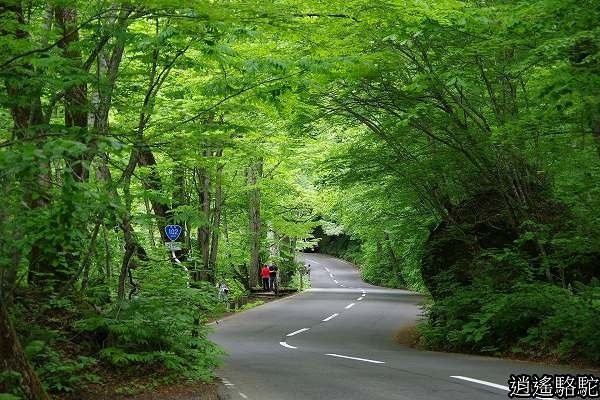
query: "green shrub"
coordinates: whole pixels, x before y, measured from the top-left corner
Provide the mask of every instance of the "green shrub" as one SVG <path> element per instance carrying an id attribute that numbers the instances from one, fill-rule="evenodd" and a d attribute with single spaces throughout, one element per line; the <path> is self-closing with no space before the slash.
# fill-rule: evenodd
<path id="1" fill-rule="evenodd" d="M 580 285 L 575 292 L 548 284 L 518 284 L 509 292 L 495 291 L 486 285 L 478 285 L 462 288 L 450 296 L 425 306 L 425 319 L 418 327 L 421 344 L 428 348 L 455 351 L 498 354 L 518 354 L 539 357 L 557 357 L 564 361 L 576 359 L 596 363 L 600 360 L 600 340 L 597 334 L 600 329 L 600 323 L 597 317 L 600 312 L 600 287 Z"/>
<path id="2" fill-rule="evenodd" d="M 528 334 L 521 342 L 521 348 L 534 353 L 539 346 L 542 353 L 549 353 L 564 361 L 575 360 L 585 360 L 596 364 L 600 364 L 600 318 L 600 286 L 588 286 L 578 285 L 574 295 L 565 296 L 565 298 L 559 299 L 560 303 L 553 314 L 544 319 L 539 325 L 529 329 Z"/>
<path id="3" fill-rule="evenodd" d="M 99 354 L 100 360 L 117 367 L 140 365 L 158 366 L 191 379 L 208 380 L 217 364 L 219 348 L 207 339 L 208 328 L 204 321 L 217 311 L 216 289 L 207 283 L 198 288 L 170 288 L 163 285 L 148 287 L 138 296 L 129 301 L 114 306 L 104 314 L 95 314 L 75 323 L 75 330 L 106 338 L 100 343 Z"/>
<path id="4" fill-rule="evenodd" d="M 0 400 L 17 400 L 21 399 L 24 394 L 21 385 L 22 377 L 20 373 L 12 370 L 6 370 L 4 371 L 0 371 L 0 391 L 4 391 L 0 395 Z M 11 392 L 7 394 L 5 391 Z"/>
<path id="5" fill-rule="evenodd" d="M 83 382 L 98 382 L 99 378 L 96 374 L 89 372 L 88 368 L 97 363 L 96 359 L 92 357 L 80 356 L 75 359 L 69 359 L 61 356 L 55 348 L 40 340 L 34 340 L 26 344 L 24 350 L 28 358 L 33 361 L 36 366 L 36 371 L 46 387 L 53 392 L 70 392 L 74 390 L 77 385 Z"/>

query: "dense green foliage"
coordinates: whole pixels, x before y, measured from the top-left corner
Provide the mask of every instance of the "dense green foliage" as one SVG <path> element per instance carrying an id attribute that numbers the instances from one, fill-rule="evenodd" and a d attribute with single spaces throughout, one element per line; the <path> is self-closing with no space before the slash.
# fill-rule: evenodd
<path id="1" fill-rule="evenodd" d="M 499 354 L 511 353 L 597 363 L 600 347 L 596 336 L 600 269 L 600 4 L 594 0 L 474 1 L 443 0 L 427 1 L 190 2 L 184 5 L 162 0 L 128 3 L 12 0 L 0 3 L 0 229 L 0 277 L 3 332 L 17 332 L 16 339 L 0 347 L 3 358 L 0 393 L 21 385 L 21 395 L 43 399 L 46 393 L 77 390 L 112 370 L 128 376 L 176 376 L 192 380 L 209 380 L 220 353 L 207 339 L 206 319 L 222 310 L 214 285 L 228 281 L 234 301 L 258 284 L 258 267 L 266 261 L 279 264 L 282 285 L 298 285 L 295 251 L 314 245 L 315 226 L 339 243 L 327 247 L 359 264 L 365 280 L 380 285 L 416 289 L 433 297 L 420 331 L 422 344 L 432 348 Z M 164 247 L 166 224 L 182 224 L 181 249 L 170 253 Z"/>
<path id="2" fill-rule="evenodd" d="M 597 285 L 589 287 L 581 286 L 572 291 L 545 284 L 518 284 L 508 292 L 492 291 L 489 286 L 476 284 L 453 295 L 429 305 L 426 312 L 428 319 L 420 328 L 422 344 L 430 348 L 466 352 L 481 352 L 491 354 L 511 354 L 536 358 L 550 355 L 557 360 L 583 360 L 596 364 L 600 361 L 597 350 L 600 344 L 596 333 L 600 327 L 595 316 L 600 311 L 599 307 L 600 291 Z"/>
<path id="3" fill-rule="evenodd" d="M 346 255 L 362 264 L 363 277 L 374 283 L 425 289 L 434 297 L 420 330 L 423 345 L 440 349 L 500 354 L 513 353 L 598 363 L 599 346 L 593 335 L 598 328 L 593 316 L 597 311 L 597 285 L 594 280 L 600 275 L 600 232 L 598 228 L 600 167 L 599 73 L 600 45 L 596 21 L 600 15 L 598 2 L 540 1 L 526 2 L 409 2 L 399 9 L 388 4 L 372 11 L 379 17 L 364 21 L 352 53 L 340 64 L 319 103 L 326 117 L 312 124 L 323 129 L 327 144 L 320 160 L 325 167 L 319 175 L 324 217 L 339 224 L 329 232 L 343 231 L 360 244 L 360 252 L 353 243 Z"/>
<path id="4" fill-rule="evenodd" d="M 298 75 L 302 66 L 292 62 L 285 45 L 276 56 L 274 23 L 283 28 L 297 17 L 277 5 L 194 2 L 184 6 L 169 2 L 115 3 L 67 1 L 0 2 L 0 42 L 0 179 L 4 203 L 0 212 L 0 245 L 2 305 L 13 317 L 2 321 L 3 333 L 16 328 L 20 342 L 2 344 L 3 374 L 0 389 L 33 398 L 45 398 L 44 388 L 53 393 L 82 390 L 88 384 L 118 375 L 124 384 L 139 379 L 209 380 L 221 354 L 207 338 L 207 320 L 224 311 L 214 286 L 226 280 L 232 302 L 243 298 L 257 281 L 258 267 L 268 261 L 280 264 L 282 285 L 293 285 L 297 266 L 293 261 L 297 241 L 306 237 L 314 225 L 300 168 L 302 141 L 285 130 L 283 97 L 290 88 L 286 79 Z M 167 252 L 162 242 L 169 241 L 164 230 L 166 224 L 182 225 L 181 250 Z M 25 354 L 43 382 L 40 386 L 21 355 Z"/>

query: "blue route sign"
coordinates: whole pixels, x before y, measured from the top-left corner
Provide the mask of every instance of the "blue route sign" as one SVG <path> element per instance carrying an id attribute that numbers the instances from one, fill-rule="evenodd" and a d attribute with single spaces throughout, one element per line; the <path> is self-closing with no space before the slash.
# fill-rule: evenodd
<path id="1" fill-rule="evenodd" d="M 172 241 L 174 241 L 178 239 L 182 232 L 182 227 L 179 225 L 169 225 L 165 226 L 165 232 L 168 238 Z"/>

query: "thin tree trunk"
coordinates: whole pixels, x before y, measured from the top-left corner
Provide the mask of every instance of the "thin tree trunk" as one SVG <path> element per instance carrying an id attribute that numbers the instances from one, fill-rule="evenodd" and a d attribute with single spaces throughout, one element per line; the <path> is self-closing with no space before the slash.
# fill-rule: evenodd
<path id="1" fill-rule="evenodd" d="M 0 299 L 4 298 L 9 305 L 13 302 L 13 291 L 16 283 L 17 271 L 21 261 L 22 253 L 19 244 L 22 238 L 22 228 L 14 223 L 10 222 L 15 220 L 9 217 L 8 209 L 4 207 L 0 207 L 0 226 L 8 228 L 4 235 L 8 234 L 14 239 L 11 241 L 5 241 L 2 247 L 7 253 L 11 253 L 10 259 L 6 259 L 8 262 L 0 264 Z M 9 198 L 9 193 L 13 190 L 12 183 L 7 179 L 0 178 L 0 186 L 2 189 L 3 198 Z"/>
<path id="2" fill-rule="evenodd" d="M 125 247 L 125 251 L 122 259 L 118 285 L 117 298 L 120 303 L 125 299 L 125 283 L 129 270 L 129 264 L 138 246 L 134 236 L 133 229 L 131 222 L 131 210 L 132 206 L 131 189 L 131 178 L 138 162 L 138 152 L 135 147 L 132 148 L 128 164 L 123 174 L 123 187 L 125 207 L 121 217 L 122 221 L 121 227 L 124 233 Z"/>
<path id="3" fill-rule="evenodd" d="M 131 12 L 131 6 L 127 4 L 123 4 L 119 12 L 114 27 L 110 26 L 106 29 L 114 29 L 115 42 L 109 59 L 104 59 L 103 52 L 99 52 L 98 56 L 98 78 L 97 85 L 98 105 L 94 117 L 94 128 L 98 134 L 102 136 L 108 133 L 109 129 L 109 122 L 108 120 L 110 108 L 112 104 L 112 98 L 119 69 L 123 56 L 124 52 L 126 37 L 125 33 L 129 24 L 129 16 Z"/>
<path id="4" fill-rule="evenodd" d="M 87 287 L 89 280 L 89 273 L 91 262 L 92 255 L 94 254 L 96 248 L 97 238 L 100 228 L 102 224 L 102 219 L 99 219 L 96 223 L 94 227 L 91 240 L 82 262 L 83 276 L 81 285 L 83 290 Z"/>
<path id="5" fill-rule="evenodd" d="M 216 169 L 215 186 L 215 194 L 213 214 L 212 233 L 209 261 L 209 269 L 214 272 L 216 269 L 216 264 L 218 249 L 220 233 L 222 202 L 222 176 L 223 164 L 218 164 Z M 217 152 L 217 156 L 221 156 L 222 151 Z"/>
<path id="6" fill-rule="evenodd" d="M 405 281 L 401 273 L 401 268 L 400 261 L 396 254 L 394 250 L 393 243 L 390 236 L 388 232 L 384 232 L 384 236 L 386 241 L 389 248 L 391 261 L 392 265 L 392 270 L 394 274 L 398 279 L 401 284 L 404 285 Z"/>
<path id="7" fill-rule="evenodd" d="M 141 140 L 137 144 L 138 162 L 139 166 L 149 168 L 149 174 L 142 182 L 144 189 L 157 193 L 161 193 L 163 189 L 162 180 L 157 169 L 157 162 L 149 146 Z M 153 196 L 150 200 L 154 214 L 157 217 L 160 237 L 163 243 L 164 242 L 170 241 L 166 235 L 164 228 L 170 219 L 171 218 L 168 212 L 170 208 L 169 205 Z"/>
<path id="8" fill-rule="evenodd" d="M 174 187 L 172 199 L 172 211 L 179 207 L 188 204 L 186 193 L 187 189 L 186 182 L 186 173 L 187 171 L 182 164 L 178 163 L 176 167 L 173 169 L 172 176 Z M 176 256 L 179 260 L 185 260 L 189 251 L 188 242 L 189 233 L 187 228 L 187 224 L 183 223 L 181 234 L 178 240 L 183 244 L 182 249 L 175 252 Z M 175 219 L 175 214 L 171 214 L 170 218 Z"/>
<path id="9" fill-rule="evenodd" d="M 596 149 L 599 157 L 600 159 L 600 122 L 594 129 L 592 134 L 596 145 Z"/>
<path id="10" fill-rule="evenodd" d="M 109 282 L 111 277 L 112 277 L 111 265 L 111 259 L 110 248 L 108 238 L 108 231 L 105 225 L 103 225 L 102 228 L 104 246 L 105 258 L 105 268 L 104 272 L 107 280 L 107 282 Z"/>
<path id="11" fill-rule="evenodd" d="M 133 239 L 131 236 L 131 229 L 129 220 L 127 220 L 122 222 L 128 226 L 123 228 L 126 243 L 125 247 L 125 251 L 122 259 L 121 266 L 118 283 L 117 297 L 119 302 L 122 302 L 125 298 L 125 284 L 128 274 L 129 264 L 135 251 L 135 246 L 133 246 Z"/>
<path id="12" fill-rule="evenodd" d="M 198 229 L 198 245 L 199 245 L 202 257 L 201 271 L 198 275 L 198 279 L 203 280 L 209 280 L 210 274 L 209 266 L 210 248 L 210 224 L 211 208 L 210 177 L 207 168 L 199 168 L 197 171 L 197 190 L 200 210 L 204 218 L 202 225 Z M 206 151 L 205 156 L 207 155 L 208 151 Z"/>
<path id="13" fill-rule="evenodd" d="M 154 225 L 153 221 L 151 221 L 148 226 L 148 231 L 149 237 L 152 247 L 156 247 L 156 243 L 154 233 Z M 147 215 L 149 216 L 151 215 L 151 211 L 148 199 L 147 197 L 144 197 L 144 203 Z"/>
<path id="14" fill-rule="evenodd" d="M 248 273 L 250 287 L 257 287 L 259 283 L 259 276 L 261 264 L 260 252 L 261 232 L 261 215 L 260 211 L 261 197 L 260 190 L 257 185 L 262 174 L 262 162 L 261 160 L 248 168 L 247 173 L 248 185 L 252 187 L 249 192 L 249 218 L 250 240 L 250 267 Z"/>
<path id="15" fill-rule="evenodd" d="M 125 251 L 122 259 L 121 270 L 119 276 L 117 297 L 121 302 L 125 297 L 125 282 L 127 277 L 129 264 L 133 255 L 136 253 L 146 254 L 144 250 L 137 242 L 135 238 L 133 227 L 130 220 L 131 200 L 129 190 L 130 192 L 131 175 L 132 177 L 137 161 L 137 153 L 133 148 L 129 161 L 124 174 L 125 210 L 121 212 L 119 216 L 121 220 L 121 230 L 123 231 L 125 244 Z M 98 169 L 99 177 L 105 182 L 111 197 L 115 203 L 121 205 L 121 199 L 115 188 L 110 171 L 106 162 L 106 155 L 102 161 Z M 110 278 L 110 272 L 108 256 L 108 245 L 105 237 L 105 250 L 107 253 L 107 274 Z"/>

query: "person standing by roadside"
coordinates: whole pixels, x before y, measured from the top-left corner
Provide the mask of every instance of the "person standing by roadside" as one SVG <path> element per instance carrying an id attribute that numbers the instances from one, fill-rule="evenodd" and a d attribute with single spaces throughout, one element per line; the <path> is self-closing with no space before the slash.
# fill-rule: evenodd
<path id="1" fill-rule="evenodd" d="M 262 268 L 261 271 L 262 284 L 263 286 L 263 291 L 269 291 L 269 283 L 270 273 L 269 266 L 265 264 Z"/>
<path id="2" fill-rule="evenodd" d="M 226 282 L 224 280 L 222 281 L 221 281 L 218 287 L 219 291 L 219 299 L 223 302 L 227 303 L 228 302 L 228 298 L 229 288 Z"/>
<path id="3" fill-rule="evenodd" d="M 277 283 L 277 277 L 278 267 L 275 265 L 271 265 L 269 268 L 270 271 L 269 276 L 269 283 L 270 289 L 271 291 L 275 291 L 275 287 Z"/>

